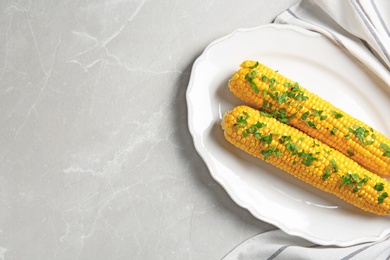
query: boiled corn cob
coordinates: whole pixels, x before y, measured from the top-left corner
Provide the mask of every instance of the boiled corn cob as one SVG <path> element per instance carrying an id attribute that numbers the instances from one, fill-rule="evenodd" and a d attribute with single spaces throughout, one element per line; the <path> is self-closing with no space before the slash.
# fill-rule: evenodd
<path id="1" fill-rule="evenodd" d="M 225 137 L 230 143 L 256 157 L 263 159 L 298 178 L 325 191 L 336 195 L 340 198 L 366 211 L 381 215 L 388 215 L 390 208 L 390 199 L 387 195 L 390 191 L 390 184 L 384 179 L 362 167 L 354 161 L 338 151 L 319 141 L 314 139 L 297 129 L 284 124 L 273 118 L 262 116 L 260 112 L 247 106 L 239 106 L 225 114 L 222 123 Z"/>
<path id="2" fill-rule="evenodd" d="M 286 123 L 299 129 L 311 136 L 323 142 L 356 161 L 363 166 L 376 173 L 382 175 L 390 176 L 390 140 L 386 137 L 366 124 L 351 116 L 314 94 L 308 91 L 295 82 L 281 75 L 277 72 L 257 62 L 248 60 L 243 62 L 240 69 L 233 75 L 229 82 L 229 88 L 235 95 L 250 106 L 262 110 L 265 115 L 271 116 L 276 118 L 280 121 Z"/>

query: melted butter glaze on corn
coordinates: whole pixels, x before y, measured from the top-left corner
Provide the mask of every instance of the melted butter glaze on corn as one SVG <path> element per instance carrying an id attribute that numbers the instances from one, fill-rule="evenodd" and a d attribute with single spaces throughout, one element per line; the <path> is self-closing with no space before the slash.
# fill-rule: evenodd
<path id="1" fill-rule="evenodd" d="M 231 143 L 237 147 L 256 157 L 260 158 L 304 181 L 320 189 L 333 194 L 346 201 L 366 211 L 381 215 L 388 215 L 390 208 L 390 199 L 387 194 L 390 190 L 390 184 L 384 179 L 362 167 L 354 161 L 338 151 L 319 141 L 314 139 L 297 129 L 284 124 L 273 118 L 262 116 L 260 112 L 247 106 L 239 106 L 225 114 L 222 123 L 225 138 Z"/>
<path id="2" fill-rule="evenodd" d="M 295 82 L 281 75 L 277 72 L 255 61 L 246 61 L 241 64 L 241 68 L 234 74 L 229 82 L 229 88 L 236 96 L 253 108 L 261 109 L 264 114 L 277 118 L 281 122 L 286 123 L 299 129 L 309 135 L 323 142 L 351 158 L 368 169 L 378 174 L 383 175 L 390 176 L 390 140 L 382 134 L 376 131 L 366 124 L 351 116 L 314 94 L 308 91 Z"/>

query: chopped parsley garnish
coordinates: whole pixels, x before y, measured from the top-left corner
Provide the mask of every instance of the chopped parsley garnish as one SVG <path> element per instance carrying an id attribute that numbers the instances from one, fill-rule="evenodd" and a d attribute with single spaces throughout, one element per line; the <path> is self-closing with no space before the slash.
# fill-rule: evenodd
<path id="1" fill-rule="evenodd" d="M 335 160 L 333 158 L 331 161 L 331 167 L 333 168 L 334 172 L 338 172 L 338 167 Z"/>
<path id="2" fill-rule="evenodd" d="M 348 155 L 350 156 L 354 156 L 354 152 L 351 150 L 347 150 Z"/>
<path id="3" fill-rule="evenodd" d="M 384 143 L 381 143 L 379 147 L 385 150 L 385 152 L 381 155 L 386 156 L 390 157 L 390 147 Z"/>
<path id="4" fill-rule="evenodd" d="M 263 127 L 267 125 L 266 123 L 258 122 L 253 126 L 256 127 L 258 129 Z"/>
<path id="5" fill-rule="evenodd" d="M 251 66 L 247 67 L 251 69 L 252 69 L 256 68 L 259 64 L 259 62 L 256 62 L 255 65 Z"/>
<path id="6" fill-rule="evenodd" d="M 311 115 L 312 116 L 320 116 L 322 114 L 323 110 L 317 110 L 312 108 L 313 112 Z"/>
<path id="7" fill-rule="evenodd" d="M 265 143 L 269 144 L 271 143 L 273 139 L 272 137 L 273 135 L 271 134 L 269 135 L 265 135 L 260 137 L 259 140 Z"/>
<path id="8" fill-rule="evenodd" d="M 262 77 L 262 81 L 267 82 L 269 82 L 271 84 L 275 84 L 276 83 L 276 79 L 273 78 L 271 79 L 264 75 Z"/>
<path id="9" fill-rule="evenodd" d="M 302 157 L 302 164 L 306 165 L 307 166 L 311 166 L 314 161 L 318 161 L 318 159 L 311 153 L 309 154 L 302 151 L 303 152 L 299 152 L 298 155 L 301 159 Z"/>
<path id="10" fill-rule="evenodd" d="M 237 119 L 237 123 L 234 124 L 234 126 L 241 127 L 246 127 L 247 125 L 247 119 L 249 118 L 249 114 L 245 111 L 243 111 L 244 116 L 242 115 L 238 115 Z"/>
<path id="11" fill-rule="evenodd" d="M 296 92 L 300 90 L 299 87 L 299 85 L 296 81 L 291 89 L 292 92 Z M 291 87 L 291 84 L 290 85 Z"/>
<path id="12" fill-rule="evenodd" d="M 263 102 L 262 109 L 266 109 L 269 104 L 268 101 L 264 100 Z"/>
<path id="13" fill-rule="evenodd" d="M 285 135 L 279 138 L 279 143 L 282 144 L 286 142 L 286 141 L 290 141 L 291 140 L 291 136 L 287 136 Z"/>
<path id="14" fill-rule="evenodd" d="M 258 122 L 256 124 L 251 126 L 246 130 L 242 133 L 245 138 L 248 134 L 256 134 L 255 137 L 260 137 L 260 133 L 256 131 L 259 131 L 257 130 L 267 125 L 266 123 Z"/>
<path id="15" fill-rule="evenodd" d="M 286 149 L 291 152 L 292 152 L 293 155 L 297 154 L 299 149 L 301 148 L 297 145 L 291 142 L 288 142 L 286 145 Z"/>
<path id="16" fill-rule="evenodd" d="M 302 114 L 301 118 L 304 120 L 306 120 L 309 115 L 309 112 L 304 112 L 306 113 Z"/>
<path id="17" fill-rule="evenodd" d="M 358 174 L 356 173 L 350 174 L 352 173 L 348 173 L 345 175 L 341 176 L 341 183 L 340 188 L 346 185 L 352 188 L 354 193 L 360 190 L 364 184 L 365 185 L 367 183 L 369 178 L 365 175 L 364 178 L 360 178 Z"/>
<path id="18" fill-rule="evenodd" d="M 260 114 L 263 116 L 271 118 L 273 117 L 273 115 L 264 111 L 260 111 Z"/>
<path id="19" fill-rule="evenodd" d="M 336 119 L 342 118 L 343 116 L 344 115 L 335 111 L 331 111 L 333 115 L 334 115 Z"/>
<path id="20" fill-rule="evenodd" d="M 353 127 L 349 129 L 349 132 L 353 133 L 363 144 L 367 145 L 371 145 L 374 141 L 365 141 L 365 139 L 369 134 L 369 130 L 368 130 L 363 127 L 356 125 L 353 126 Z"/>
<path id="21" fill-rule="evenodd" d="M 335 134 L 338 130 L 338 128 L 337 127 L 333 127 L 333 128 L 330 132 L 331 135 L 335 135 Z"/>
<path id="22" fill-rule="evenodd" d="M 274 118 L 275 118 L 279 121 L 286 124 L 289 124 L 290 120 L 295 117 L 297 113 L 295 113 L 289 116 L 287 116 L 287 111 L 283 108 L 284 109 L 275 110 L 274 113 Z"/>
<path id="23" fill-rule="evenodd" d="M 309 126 L 316 129 L 316 127 L 317 123 L 313 121 L 309 121 L 305 120 L 303 121 Z"/>
<path id="24" fill-rule="evenodd" d="M 257 70 L 254 70 L 246 74 L 245 79 L 249 82 L 251 87 L 256 94 L 260 93 L 259 92 L 259 90 L 257 86 L 253 81 L 253 80 L 258 72 Z"/>
<path id="25" fill-rule="evenodd" d="M 325 171 L 322 176 L 322 180 L 325 181 L 332 173 L 330 169 L 329 168 L 325 168 Z M 330 163 L 330 165 L 333 170 L 333 172 L 338 172 L 338 167 L 335 160 L 333 158 Z M 331 151 L 326 152 L 329 154 L 330 152 Z"/>
<path id="26" fill-rule="evenodd" d="M 290 120 L 296 116 L 296 113 L 293 114 L 289 116 L 287 116 L 287 112 L 286 109 L 282 108 L 283 109 L 277 109 L 273 111 L 270 113 L 264 111 L 260 111 L 261 115 L 265 116 L 266 117 L 272 117 L 283 123 L 288 124 L 289 124 Z"/>
<path id="27" fill-rule="evenodd" d="M 270 96 L 272 100 L 276 100 L 277 98 L 277 96 L 271 92 L 270 91 L 266 91 L 266 94 Z"/>
<path id="28" fill-rule="evenodd" d="M 383 191 L 384 187 L 384 184 L 382 183 L 377 183 L 374 187 L 374 189 L 378 191 L 379 192 Z"/>
<path id="29" fill-rule="evenodd" d="M 278 104 L 280 105 L 284 103 L 284 101 L 285 103 L 288 96 L 287 92 L 282 93 L 284 94 L 279 95 L 278 100 Z"/>
<path id="30" fill-rule="evenodd" d="M 378 204 L 382 204 L 384 202 L 384 198 L 385 200 L 388 196 L 388 193 L 387 192 L 383 192 L 378 198 Z"/>
<path id="31" fill-rule="evenodd" d="M 294 99 L 301 101 L 304 101 L 308 99 L 308 97 L 304 95 L 304 93 L 303 92 L 299 92 L 295 97 Z"/>
<path id="32" fill-rule="evenodd" d="M 264 156 L 264 160 L 267 160 L 270 155 L 279 156 L 283 155 L 282 154 L 279 149 L 272 147 L 269 148 L 264 150 L 263 149 L 260 153 Z"/>
<path id="33" fill-rule="evenodd" d="M 328 179 L 332 173 L 331 172 L 328 168 L 325 168 L 325 171 L 322 176 L 322 181 L 324 181 Z"/>

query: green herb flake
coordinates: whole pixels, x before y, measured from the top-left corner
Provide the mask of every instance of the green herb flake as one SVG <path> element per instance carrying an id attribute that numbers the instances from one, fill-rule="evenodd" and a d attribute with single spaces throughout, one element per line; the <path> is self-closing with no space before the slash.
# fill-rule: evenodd
<path id="1" fill-rule="evenodd" d="M 284 103 L 285 101 L 286 103 L 287 97 L 287 92 L 285 92 L 279 96 L 278 99 L 278 104 L 280 105 Z"/>
<path id="2" fill-rule="evenodd" d="M 256 64 L 252 66 L 250 66 L 247 68 L 253 69 L 257 67 L 258 67 L 259 63 L 260 62 L 256 62 Z"/>
<path id="3" fill-rule="evenodd" d="M 234 126 L 239 127 L 243 127 L 243 128 L 247 126 L 247 119 L 249 118 L 249 114 L 245 111 L 243 111 L 243 114 L 245 115 L 238 115 L 237 119 L 237 123 L 234 124 Z"/>
<path id="4" fill-rule="evenodd" d="M 306 113 L 302 114 L 301 118 L 304 120 L 306 120 L 309 115 L 309 112 L 304 112 Z"/>
<path id="5" fill-rule="evenodd" d="M 285 135 L 279 138 L 279 143 L 282 144 L 286 142 L 286 141 L 290 141 L 291 140 L 291 136 L 287 136 Z"/>
<path id="6" fill-rule="evenodd" d="M 252 70 L 254 71 L 248 73 L 247 75 L 246 73 L 245 79 L 248 80 L 253 91 L 257 94 L 259 93 L 259 90 L 257 86 L 253 81 L 253 80 L 258 72 L 256 70 Z"/>
<path id="7" fill-rule="evenodd" d="M 297 154 L 297 153 L 300 148 L 299 146 L 291 142 L 288 142 L 286 145 L 286 147 L 287 151 L 292 152 L 293 155 Z"/>
<path id="8" fill-rule="evenodd" d="M 258 122 L 254 125 L 256 128 L 261 128 L 267 125 L 266 123 Z"/>
<path id="9" fill-rule="evenodd" d="M 347 154 L 352 157 L 353 156 L 355 155 L 353 151 L 351 150 L 347 150 Z"/>
<path id="10" fill-rule="evenodd" d="M 262 111 L 260 111 L 260 114 L 263 116 L 271 118 L 273 117 L 273 115 L 269 113 Z"/>
<path id="11" fill-rule="evenodd" d="M 300 90 L 299 85 L 296 81 L 291 89 L 291 91 L 296 92 Z"/>
<path id="12" fill-rule="evenodd" d="M 316 129 L 316 127 L 317 123 L 313 121 L 309 121 L 305 120 L 303 121 L 309 126 L 315 129 Z"/>
<path id="13" fill-rule="evenodd" d="M 356 173 L 350 174 L 352 173 L 348 173 L 345 175 L 341 176 L 341 183 L 340 188 L 346 185 L 352 188 L 352 191 L 355 193 L 361 189 L 363 185 L 366 185 L 369 179 L 365 174 L 363 178 L 360 178 L 358 174 Z"/>
<path id="14" fill-rule="evenodd" d="M 334 116 L 336 119 L 342 118 L 343 116 L 344 115 L 335 111 L 331 111 L 331 112 Z"/>
<path id="15" fill-rule="evenodd" d="M 261 155 L 263 155 L 265 161 L 266 160 L 268 159 L 270 155 L 279 156 L 277 157 L 282 156 L 282 154 L 280 150 L 276 148 L 272 147 L 269 148 L 264 150 L 260 151 Z"/>
<path id="16" fill-rule="evenodd" d="M 330 132 L 331 135 L 335 135 L 335 134 L 338 130 L 338 128 L 337 127 L 333 127 L 333 128 Z"/>
<path id="17" fill-rule="evenodd" d="M 322 176 L 322 181 L 324 181 L 328 179 L 332 173 L 331 172 L 328 168 L 325 168 L 325 171 Z"/>
<path id="18" fill-rule="evenodd" d="M 303 92 L 299 92 L 296 96 L 295 99 L 301 101 L 309 100 L 308 99 L 308 97 L 304 95 L 304 93 Z"/>
<path id="19" fill-rule="evenodd" d="M 382 204 L 384 202 L 384 198 L 385 200 L 388 196 L 388 193 L 387 192 L 383 192 L 378 198 L 378 204 Z"/>
<path id="20" fill-rule="evenodd" d="M 320 116 L 322 114 L 323 110 L 317 110 L 312 108 L 313 112 L 311 115 L 312 116 Z"/>
<path id="21" fill-rule="evenodd" d="M 265 142 L 263 143 L 271 144 L 272 140 L 273 140 L 272 135 L 272 134 L 268 135 L 269 136 L 265 135 L 260 138 L 260 141 Z"/>
<path id="22" fill-rule="evenodd" d="M 269 103 L 267 102 L 269 101 L 264 100 L 263 103 L 262 108 L 265 109 L 266 109 Z"/>
<path id="23" fill-rule="evenodd" d="M 302 151 L 303 152 L 299 152 L 298 155 L 301 159 L 302 157 L 302 164 L 304 164 L 306 166 L 311 166 L 314 161 L 318 161 L 318 159 L 311 153 L 309 154 Z"/>
<path id="24" fill-rule="evenodd" d="M 390 157 L 390 148 L 387 144 L 383 143 L 381 143 L 379 147 L 385 150 L 385 152 L 381 155 L 386 156 Z"/>
<path id="25" fill-rule="evenodd" d="M 277 96 L 271 92 L 269 91 L 266 92 L 268 96 L 269 95 L 272 99 L 272 100 L 276 100 L 277 98 Z"/>
<path id="26" fill-rule="evenodd" d="M 374 189 L 378 191 L 379 192 L 383 191 L 384 187 L 384 184 L 382 183 L 377 183 L 374 187 Z"/>
<path id="27" fill-rule="evenodd" d="M 286 109 L 282 108 L 284 109 L 279 109 L 274 111 L 273 114 L 274 114 L 273 117 L 279 121 L 286 124 L 289 124 L 290 120 L 295 117 L 297 113 L 295 113 L 289 116 L 287 116 L 287 112 Z"/>
<path id="28" fill-rule="evenodd" d="M 338 167 L 336 162 L 333 158 L 331 161 L 331 167 L 333 168 L 334 172 L 338 172 Z"/>
<path id="29" fill-rule="evenodd" d="M 254 133 L 253 132 L 253 136 L 256 138 L 260 139 L 261 135 L 261 133 L 257 131 Z"/>
<path id="30" fill-rule="evenodd" d="M 351 128 L 349 128 L 349 132 L 354 134 L 363 144 L 368 145 L 372 144 L 374 142 L 372 141 L 365 141 L 365 139 L 369 134 L 369 130 L 368 130 L 363 127 L 356 125 L 355 125 Z"/>

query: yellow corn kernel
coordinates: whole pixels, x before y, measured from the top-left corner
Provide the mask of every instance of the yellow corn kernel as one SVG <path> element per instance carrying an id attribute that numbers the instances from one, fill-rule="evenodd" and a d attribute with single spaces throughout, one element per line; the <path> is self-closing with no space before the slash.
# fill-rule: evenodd
<path id="1" fill-rule="evenodd" d="M 323 142 L 351 158 L 368 169 L 378 174 L 390 176 L 390 139 L 386 137 L 363 122 L 351 116 L 314 94 L 309 92 L 297 83 L 281 75 L 277 72 L 255 61 L 244 61 L 240 68 L 229 82 L 229 88 L 235 95 L 250 106 L 272 114 L 281 121 L 297 128 L 309 135 Z M 238 85 L 236 79 L 238 77 L 243 78 L 243 84 Z"/>
<path id="2" fill-rule="evenodd" d="M 225 114 L 222 123 L 225 137 L 230 143 L 256 157 L 263 159 L 268 162 L 302 180 L 320 189 L 333 194 L 346 201 L 366 211 L 381 215 L 388 215 L 390 208 L 390 198 L 386 198 L 390 190 L 390 184 L 384 179 L 362 167 L 354 161 L 340 152 L 294 128 L 280 122 L 274 118 L 262 116 L 261 112 L 247 106 L 239 106 Z"/>

